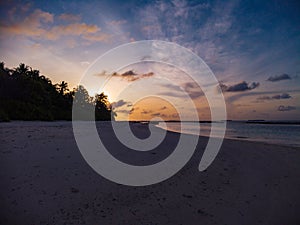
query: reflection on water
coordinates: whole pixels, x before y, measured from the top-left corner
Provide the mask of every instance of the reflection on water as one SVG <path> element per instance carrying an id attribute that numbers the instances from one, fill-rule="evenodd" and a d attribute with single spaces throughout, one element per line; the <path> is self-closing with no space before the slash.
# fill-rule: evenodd
<path id="1" fill-rule="evenodd" d="M 300 146 L 300 125 L 280 124 L 260 124 L 240 122 L 232 121 L 228 121 L 227 125 L 225 138 L 234 139 L 243 139 L 247 140 L 260 141 L 270 143 L 285 145 L 294 146 Z M 172 131 L 176 132 L 180 132 L 190 134 L 198 134 L 197 129 L 200 130 L 200 135 L 205 136 L 209 136 L 211 124 L 209 123 L 185 122 L 182 123 L 182 131 L 180 131 L 180 122 L 166 122 L 167 127 L 162 124 L 164 123 L 159 123 L 158 127 Z M 216 136 L 218 136 L 218 129 L 223 129 L 216 127 Z"/>

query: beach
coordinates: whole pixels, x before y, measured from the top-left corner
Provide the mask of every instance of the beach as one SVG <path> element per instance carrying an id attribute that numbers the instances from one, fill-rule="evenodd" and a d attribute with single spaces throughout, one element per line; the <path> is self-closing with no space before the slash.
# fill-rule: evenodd
<path id="1" fill-rule="evenodd" d="M 191 159 L 179 172 L 172 177 L 160 183 L 148 186 L 136 187 L 122 185 L 114 183 L 97 174 L 87 163 L 83 158 L 76 144 L 72 129 L 72 123 L 63 121 L 53 122 L 32 122 L 15 121 L 6 123 L 0 123 L 0 180 L 0 195 L 1 209 L 0 224 L 12 225 L 27 224 L 132 224 L 187 224 L 191 225 L 230 224 L 248 225 L 263 224 L 280 225 L 284 224 L 295 225 L 300 223 L 300 148 L 296 147 L 255 142 L 244 140 L 233 140 L 225 139 L 218 155 L 208 169 L 202 172 L 198 172 L 198 166 L 207 142 L 208 137 L 200 137 L 196 150 Z M 112 149 L 112 155 L 117 156 L 124 161 L 135 165 L 155 163 L 168 156 L 176 144 L 180 134 L 173 132 L 167 132 L 166 141 L 156 149 L 129 157 L 122 151 L 118 143 L 112 138 L 113 134 L 106 122 L 97 122 L 103 129 L 106 144 Z M 130 125 L 136 136 L 146 137 L 149 131 L 146 124 L 135 123 Z"/>

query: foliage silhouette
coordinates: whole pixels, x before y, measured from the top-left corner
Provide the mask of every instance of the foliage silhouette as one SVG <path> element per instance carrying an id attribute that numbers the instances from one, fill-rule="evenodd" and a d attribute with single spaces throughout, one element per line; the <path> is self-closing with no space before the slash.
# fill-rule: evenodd
<path id="1" fill-rule="evenodd" d="M 90 96 L 87 91 L 83 86 L 79 86 L 70 91 L 69 91 L 67 82 L 63 81 L 59 84 L 52 84 L 51 80 L 40 74 L 39 70 L 35 70 L 21 62 L 17 68 L 12 69 L 6 68 L 4 62 L 0 62 L 0 121 L 19 120 L 44 120 L 48 121 L 55 120 L 72 120 L 72 106 L 75 94 L 76 93 L 80 93 L 81 99 L 74 99 L 77 101 L 81 101 L 81 107 L 95 107 L 95 120 L 109 120 L 114 119 L 114 112 L 112 112 L 111 106 L 105 94 L 103 93 L 96 95 L 94 98 Z"/>

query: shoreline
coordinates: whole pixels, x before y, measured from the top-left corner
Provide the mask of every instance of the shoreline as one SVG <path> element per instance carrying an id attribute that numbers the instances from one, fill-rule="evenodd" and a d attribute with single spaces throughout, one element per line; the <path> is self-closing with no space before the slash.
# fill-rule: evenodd
<path id="1" fill-rule="evenodd" d="M 0 128 L 1 128 L 3 124 L 5 128 L 6 127 L 10 125 L 15 126 L 17 126 L 19 122 L 23 125 L 38 124 L 43 124 L 47 125 L 51 124 L 55 126 L 67 124 L 71 124 L 72 127 L 72 121 L 65 120 L 49 121 L 35 121 L 17 120 L 13 120 L 15 121 L 4 122 L 0 122 Z M 288 144 L 276 143 L 266 141 L 262 139 L 261 140 L 261 141 L 256 139 L 252 139 L 249 137 L 243 137 L 245 136 L 237 137 L 226 137 L 226 134 L 223 139 L 226 140 L 244 141 L 252 143 L 259 143 L 278 146 L 295 148 L 300 150 L 300 146 Z M 148 123 L 133 121 L 129 121 L 129 122 L 130 124 L 135 125 L 147 126 L 149 124 Z M 155 125 L 158 125 L 154 123 L 153 126 L 160 129 L 165 130 L 169 132 L 180 134 L 181 134 L 180 132 L 173 130 L 168 130 L 158 126 Z M 112 121 L 95 121 L 93 121 L 97 123 L 95 124 L 102 123 L 107 123 Z M 210 137 L 202 134 L 200 134 L 199 137 L 204 138 L 208 138 Z M 188 135 L 195 135 L 197 134 L 189 133 L 184 133 L 182 134 Z M 128 121 L 113 121 L 114 122 L 118 122 L 123 123 Z M 87 121 L 83 121 L 81 122 L 85 122 Z M 213 138 L 217 138 L 219 137 L 215 137 Z"/>
<path id="2" fill-rule="evenodd" d="M 278 143 L 275 143 L 267 142 L 263 140 L 259 141 L 254 139 L 252 139 L 248 137 L 237 137 L 235 138 L 225 137 L 222 139 L 226 140 L 242 142 L 249 142 L 250 144 L 253 143 L 258 143 L 266 145 L 272 145 L 284 147 L 299 149 L 300 151 L 300 146 L 292 145 L 286 145 Z M 178 134 L 182 134 L 180 132 L 169 130 L 166 131 L 174 133 Z M 199 137 L 204 138 L 209 138 L 209 136 L 201 135 L 199 135 Z M 185 133 L 183 134 L 190 135 L 194 135 L 196 134 L 189 133 Z M 158 128 L 163 129 L 163 128 L 158 127 Z M 219 137 L 215 137 L 213 138 L 217 138 Z"/>

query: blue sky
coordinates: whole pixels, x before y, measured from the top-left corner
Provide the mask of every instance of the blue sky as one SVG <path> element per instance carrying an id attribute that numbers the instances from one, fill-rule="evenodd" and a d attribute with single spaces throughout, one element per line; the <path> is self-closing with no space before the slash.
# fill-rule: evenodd
<path id="1" fill-rule="evenodd" d="M 212 70 L 216 77 L 227 88 L 223 89 L 230 119 L 300 119 L 300 16 L 300 4 L 296 1 L 174 1 L 91 1 L 9 1 L 1 3 L 0 41 L 1 59 L 10 67 L 14 67 L 23 62 L 39 70 L 55 82 L 65 80 L 72 86 L 76 86 L 85 70 L 98 57 L 108 50 L 121 44 L 134 41 L 155 39 L 174 42 L 191 50 L 201 57 Z M 124 84 L 129 82 L 117 78 L 113 81 L 117 85 Z M 109 93 L 112 101 L 118 101 L 117 97 L 111 89 Z M 139 67 L 140 73 L 149 72 Z M 251 83 L 260 83 L 253 89 Z"/>

